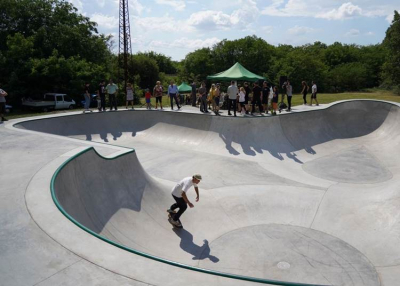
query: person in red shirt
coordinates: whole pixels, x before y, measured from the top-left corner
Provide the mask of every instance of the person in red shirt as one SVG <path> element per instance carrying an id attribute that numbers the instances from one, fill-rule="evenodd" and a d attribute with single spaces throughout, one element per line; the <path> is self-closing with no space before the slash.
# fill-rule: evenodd
<path id="1" fill-rule="evenodd" d="M 148 109 L 151 109 L 151 96 L 152 96 L 149 90 L 150 89 L 146 89 L 145 98 L 147 107 L 146 105 L 147 110 Z"/>

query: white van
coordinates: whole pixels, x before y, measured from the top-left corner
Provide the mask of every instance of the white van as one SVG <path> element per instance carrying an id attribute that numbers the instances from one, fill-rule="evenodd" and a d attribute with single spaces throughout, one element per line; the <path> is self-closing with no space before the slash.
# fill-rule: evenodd
<path id="1" fill-rule="evenodd" d="M 23 107 L 26 107 L 32 109 L 41 110 L 45 112 L 52 110 L 67 109 L 72 109 L 75 107 L 76 103 L 72 98 L 65 94 L 53 93 L 46 93 L 44 96 L 43 100 L 39 101 L 33 100 L 24 100 L 22 103 Z"/>

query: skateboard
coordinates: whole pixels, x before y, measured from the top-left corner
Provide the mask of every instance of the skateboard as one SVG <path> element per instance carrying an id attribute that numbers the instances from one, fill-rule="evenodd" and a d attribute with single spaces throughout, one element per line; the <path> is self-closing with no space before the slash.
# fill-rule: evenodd
<path id="1" fill-rule="evenodd" d="M 168 212 L 168 222 L 174 227 L 179 229 L 183 228 L 183 226 L 180 220 L 179 221 L 181 225 L 180 227 L 177 226 L 172 223 L 172 218 L 171 214 L 176 214 L 176 212 L 174 211 L 172 212 Z"/>

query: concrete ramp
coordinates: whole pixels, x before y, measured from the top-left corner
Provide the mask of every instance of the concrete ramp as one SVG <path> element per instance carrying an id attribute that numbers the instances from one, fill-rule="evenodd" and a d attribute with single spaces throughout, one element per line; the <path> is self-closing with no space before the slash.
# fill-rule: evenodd
<path id="1" fill-rule="evenodd" d="M 400 191 L 400 159 L 397 155 L 400 144 L 400 115 L 398 106 L 382 102 L 368 101 L 355 101 L 336 104 L 324 110 L 288 114 L 283 116 L 259 118 L 229 118 L 170 112 L 131 111 L 68 116 L 20 123 L 20 128 L 135 148 L 134 152 L 112 159 L 101 157 L 93 148 L 85 151 L 66 163 L 55 176 L 53 191 L 59 206 L 81 227 L 130 251 L 143 253 L 161 260 L 199 269 L 206 269 L 231 276 L 246 276 L 258 279 L 322 285 L 383 285 L 382 280 L 391 281 L 395 275 L 385 277 L 388 267 L 400 266 L 400 225 L 398 212 Z M 166 210 L 173 202 L 170 192 L 176 181 L 198 172 L 202 173 L 204 179 L 200 184 L 200 202 L 182 216 L 183 230 L 176 230 L 168 223 Z M 194 190 L 188 196 L 194 202 Z"/>

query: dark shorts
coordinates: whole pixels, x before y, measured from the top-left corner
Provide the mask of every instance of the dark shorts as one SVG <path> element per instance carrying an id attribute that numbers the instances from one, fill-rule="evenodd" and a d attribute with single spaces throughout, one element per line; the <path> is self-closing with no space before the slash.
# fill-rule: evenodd
<path id="1" fill-rule="evenodd" d="M 5 102 L 0 102 L 0 114 L 4 114 L 5 112 L 5 104 L 6 106 Z"/>
<path id="2" fill-rule="evenodd" d="M 312 99 L 316 99 L 317 97 L 317 93 L 312 93 L 311 96 Z"/>
<path id="3" fill-rule="evenodd" d="M 268 104 L 268 94 L 267 96 L 263 96 L 262 99 L 262 104 Z"/>
<path id="4" fill-rule="evenodd" d="M 215 97 L 214 100 L 216 105 L 219 106 L 220 100 L 220 98 L 219 97 Z"/>
<path id="5" fill-rule="evenodd" d="M 156 103 L 158 103 L 158 101 L 161 105 L 162 101 L 162 97 L 160 96 L 158 97 L 156 97 Z"/>
<path id="6" fill-rule="evenodd" d="M 245 107 L 246 103 L 244 102 L 239 102 L 239 103 L 241 107 Z"/>
<path id="7" fill-rule="evenodd" d="M 248 104 L 249 100 L 249 98 L 247 94 L 245 97 L 245 102 L 244 100 L 245 104 Z"/>
<path id="8" fill-rule="evenodd" d="M 146 98 L 146 103 L 150 103 L 150 98 Z"/>

